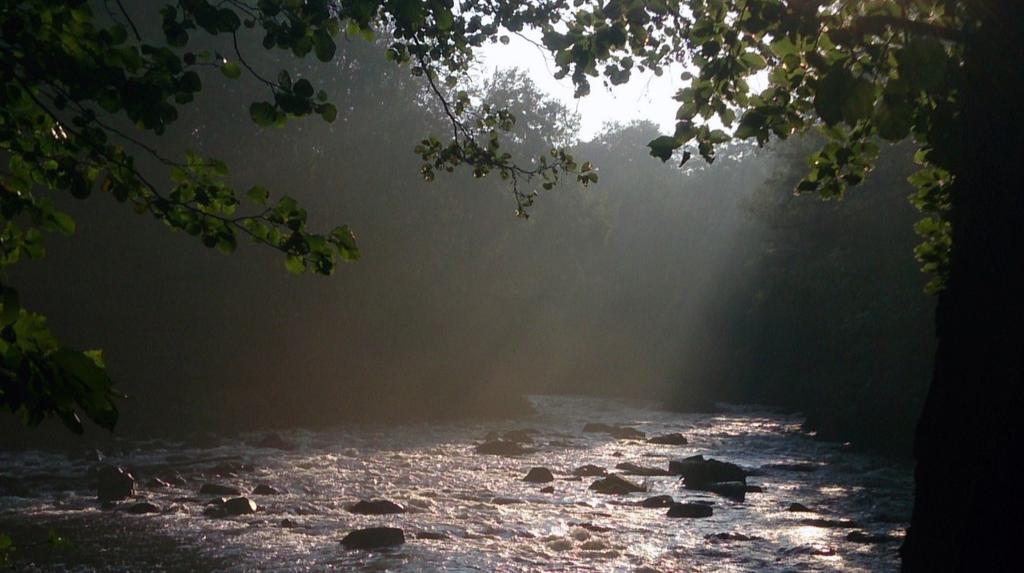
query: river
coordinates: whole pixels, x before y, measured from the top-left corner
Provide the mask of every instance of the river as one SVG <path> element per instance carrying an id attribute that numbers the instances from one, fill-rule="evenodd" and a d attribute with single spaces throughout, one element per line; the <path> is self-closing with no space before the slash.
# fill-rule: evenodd
<path id="1" fill-rule="evenodd" d="M 202 442 L 126 441 L 102 461 L 130 468 L 138 480 L 137 496 L 158 505 L 160 513 L 136 515 L 100 507 L 88 475 L 97 462 L 59 452 L 0 450 L 0 530 L 14 537 L 16 570 L 29 571 L 549 571 L 675 572 L 680 571 L 897 571 L 897 551 L 909 518 L 912 495 L 912 467 L 904 461 L 849 451 L 801 433 L 799 418 L 755 408 L 727 406 L 715 414 L 682 414 L 659 410 L 652 404 L 583 397 L 531 396 L 537 414 L 516 420 L 419 424 L 392 427 L 360 426 L 276 432 L 283 443 L 274 444 L 259 434 L 209 438 Z M 572 471 L 589 463 L 617 472 L 618 463 L 666 469 L 668 462 L 699 454 L 739 465 L 751 472 L 746 484 L 763 489 L 738 502 L 715 494 L 683 488 L 678 476 L 626 476 L 648 490 L 626 495 L 603 495 L 588 489 L 595 477 L 574 478 Z M 263 483 L 288 492 L 280 495 L 249 495 L 260 507 L 252 516 L 210 517 L 202 510 L 210 497 L 197 494 L 201 483 L 233 484 L 246 492 Z M 347 550 L 338 541 L 353 529 L 384 525 L 404 529 L 406 544 L 378 551 Z M 528 454 L 512 456 L 482 455 L 474 449 L 489 434 L 519 429 L 533 430 Z M 587 422 L 629 426 L 652 436 L 680 432 L 689 440 L 687 445 L 660 445 L 581 431 Z M 639 502 L 654 495 L 671 495 L 675 501 L 711 504 L 713 515 L 703 518 L 669 519 L 664 508 L 644 508 Z M 406 513 L 374 516 L 351 514 L 347 508 L 360 499 L 388 499 L 406 507 Z M 530 467 L 549 467 L 556 480 L 546 485 L 522 481 Z M 182 487 L 146 488 L 149 478 L 177 473 L 186 480 Z M 69 542 L 56 549 L 41 541 L 51 530 Z M 848 540 L 852 531 L 878 536 L 873 544 Z M 811 511 L 788 511 L 795 502 Z"/>

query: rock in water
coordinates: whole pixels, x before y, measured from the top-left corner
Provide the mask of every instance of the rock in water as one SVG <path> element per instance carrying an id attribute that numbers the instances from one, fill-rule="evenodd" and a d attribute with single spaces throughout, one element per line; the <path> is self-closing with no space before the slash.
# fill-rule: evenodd
<path id="1" fill-rule="evenodd" d="M 539 491 L 542 493 L 554 493 L 554 487 L 550 486 L 546 486 L 546 487 L 540 489 Z"/>
<path id="2" fill-rule="evenodd" d="M 476 453 L 487 455 L 497 455 L 510 456 L 526 454 L 532 451 L 522 446 L 521 443 L 502 440 L 496 440 L 479 444 L 476 448 Z"/>
<path id="3" fill-rule="evenodd" d="M 671 518 L 700 518 L 709 517 L 713 514 L 713 510 L 709 505 L 690 503 L 674 503 L 669 509 L 666 515 Z"/>
<path id="4" fill-rule="evenodd" d="M 853 531 L 846 536 L 847 540 L 856 543 L 875 544 L 891 542 L 896 540 L 894 537 L 882 534 L 874 534 L 862 531 Z"/>
<path id="5" fill-rule="evenodd" d="M 684 445 L 688 444 L 688 440 L 681 433 L 673 433 L 654 437 L 647 439 L 648 443 L 663 445 Z"/>
<path id="6" fill-rule="evenodd" d="M 631 493 L 646 491 L 643 487 L 621 477 L 613 474 L 592 483 L 589 489 L 601 494 L 618 495 L 623 495 Z"/>
<path id="7" fill-rule="evenodd" d="M 371 528 L 356 530 L 351 532 L 339 542 L 348 549 L 372 549 L 393 546 L 403 544 L 405 541 L 404 531 L 398 528 L 384 527 L 375 527 Z"/>
<path id="8" fill-rule="evenodd" d="M 258 507 L 256 503 L 250 499 L 245 497 L 238 497 L 229 499 L 223 503 L 223 508 L 227 516 L 228 515 L 240 515 L 256 513 Z"/>
<path id="9" fill-rule="evenodd" d="M 152 489 L 167 488 L 172 486 L 167 482 L 159 478 L 155 477 L 146 482 L 146 487 Z"/>
<path id="10" fill-rule="evenodd" d="M 530 469 L 527 475 L 522 480 L 526 482 L 537 483 L 547 483 L 553 481 L 554 477 L 551 471 L 543 467 L 535 467 Z"/>
<path id="11" fill-rule="evenodd" d="M 747 471 L 735 464 L 711 459 L 705 459 L 700 455 L 677 461 L 670 461 L 669 470 L 674 474 L 683 476 L 688 486 L 697 487 L 703 484 L 717 482 L 746 482 Z"/>
<path id="12" fill-rule="evenodd" d="M 745 501 L 745 495 L 747 491 L 747 486 L 742 482 L 716 482 L 698 483 L 692 486 L 687 482 L 685 486 L 688 489 L 695 489 L 695 490 L 712 492 L 727 498 L 733 501 L 741 502 Z"/>
<path id="13" fill-rule="evenodd" d="M 373 500 L 369 501 L 361 500 L 348 508 L 348 512 L 365 515 L 377 515 L 405 513 L 405 508 L 399 504 L 386 500 Z"/>
<path id="14" fill-rule="evenodd" d="M 578 468 L 573 471 L 573 475 L 579 477 L 602 477 L 606 476 L 608 472 L 605 468 L 591 464 L 587 464 Z"/>
<path id="15" fill-rule="evenodd" d="M 97 497 L 101 502 L 110 501 L 117 501 L 125 499 L 134 495 L 134 491 L 135 481 L 132 475 L 120 467 L 108 466 L 103 466 L 99 471 L 97 476 L 98 478 Z"/>
<path id="16" fill-rule="evenodd" d="M 705 536 L 705 539 L 713 542 L 718 541 L 747 541 L 760 540 L 761 538 L 754 536 L 749 536 L 744 534 L 732 532 L 722 532 L 724 533 L 710 534 Z"/>
<path id="17" fill-rule="evenodd" d="M 643 439 L 647 436 L 642 432 L 634 428 L 621 426 L 615 426 L 602 423 L 588 423 L 584 425 L 582 432 L 587 433 L 604 433 L 612 436 L 618 439 Z"/>
<path id="18" fill-rule="evenodd" d="M 811 463 L 777 463 L 775 464 L 769 464 L 761 466 L 761 469 L 770 470 L 776 470 L 798 472 L 807 473 L 816 471 L 819 466 Z"/>
<path id="19" fill-rule="evenodd" d="M 256 447 L 269 449 L 290 450 L 295 450 L 295 445 L 284 439 L 281 435 L 274 432 L 271 432 L 264 435 L 260 441 L 256 443 Z"/>
<path id="20" fill-rule="evenodd" d="M 622 470 L 625 475 L 637 475 L 649 477 L 654 476 L 670 476 L 674 474 L 669 471 L 660 468 L 646 467 L 628 462 L 624 462 L 616 465 L 616 469 Z"/>
<path id="21" fill-rule="evenodd" d="M 647 498 L 640 504 L 645 508 L 657 508 L 670 507 L 675 503 L 673 498 L 668 495 L 660 495 Z"/>
<path id="22" fill-rule="evenodd" d="M 281 495 L 287 493 L 285 490 L 278 489 L 266 484 L 258 484 L 251 494 L 256 495 Z"/>
<path id="23" fill-rule="evenodd" d="M 200 494 L 209 495 L 226 495 L 241 496 L 242 494 L 241 490 L 236 487 L 219 484 L 207 483 L 200 488 Z"/>
<path id="24" fill-rule="evenodd" d="M 125 512 L 132 514 L 139 514 L 160 513 L 161 509 L 159 506 L 149 502 L 141 502 L 124 509 Z"/>
<path id="25" fill-rule="evenodd" d="M 809 518 L 800 520 L 800 524 L 806 526 L 826 528 L 858 528 L 862 526 L 856 521 L 844 519 L 837 520 L 825 519 L 813 519 Z"/>
<path id="26" fill-rule="evenodd" d="M 800 503 L 796 503 L 794 502 L 789 505 L 787 509 L 788 512 L 813 512 L 810 508 Z"/>
<path id="27" fill-rule="evenodd" d="M 537 430 L 527 429 L 517 429 L 508 431 L 501 435 L 501 440 L 525 444 L 532 443 L 533 441 L 532 435 L 537 433 Z"/>

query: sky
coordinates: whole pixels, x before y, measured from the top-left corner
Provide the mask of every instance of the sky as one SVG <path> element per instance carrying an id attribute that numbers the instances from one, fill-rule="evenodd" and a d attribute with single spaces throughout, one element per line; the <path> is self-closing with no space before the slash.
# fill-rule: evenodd
<path id="1" fill-rule="evenodd" d="M 658 124 L 664 133 L 671 133 L 674 128 L 674 120 L 678 103 L 672 100 L 672 95 L 686 84 L 680 77 L 680 71 L 672 72 L 666 71 L 660 78 L 650 72 L 634 73 L 629 83 L 615 87 L 613 92 L 604 87 L 599 78 L 593 78 L 591 95 L 578 99 L 573 97 L 574 87 L 569 77 L 557 81 L 554 77 L 556 67 L 550 54 L 522 37 L 510 35 L 508 44 L 495 43 L 486 46 L 478 54 L 484 73 L 488 75 L 496 69 L 505 69 L 515 67 L 525 69 L 541 89 L 560 100 L 569 108 L 581 114 L 581 140 L 589 140 L 601 131 L 604 124 L 611 121 L 624 122 L 640 119 L 650 120 Z"/>

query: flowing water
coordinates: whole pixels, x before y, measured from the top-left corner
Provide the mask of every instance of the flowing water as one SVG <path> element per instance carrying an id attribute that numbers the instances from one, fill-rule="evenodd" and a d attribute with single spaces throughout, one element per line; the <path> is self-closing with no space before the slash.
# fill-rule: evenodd
<path id="1" fill-rule="evenodd" d="M 714 414 L 678 414 L 639 404 L 593 398 L 534 396 L 535 416 L 492 423 L 443 423 L 280 432 L 288 448 L 259 447 L 261 435 L 243 435 L 198 445 L 168 442 L 126 443 L 124 450 L 103 461 L 129 467 L 143 485 L 150 477 L 181 474 L 188 485 L 163 489 L 137 488 L 138 495 L 160 506 L 162 513 L 141 515 L 100 508 L 87 475 L 96 462 L 40 451 L 0 453 L 0 531 L 9 531 L 17 542 L 53 530 L 73 545 L 55 550 L 32 541 L 19 548 L 18 570 L 119 571 L 324 571 L 896 571 L 897 550 L 910 510 L 912 475 L 909 465 L 891 459 L 843 451 L 838 445 L 813 440 L 799 431 L 800 419 L 741 407 Z M 624 462 L 665 469 L 669 461 L 697 454 L 735 463 L 753 471 L 746 483 L 763 488 L 740 503 L 709 493 L 684 489 L 676 476 L 630 477 L 649 491 L 627 495 L 602 495 L 587 489 L 596 478 L 573 479 L 571 470 L 587 463 L 611 469 Z M 234 485 L 247 492 L 263 483 L 287 490 L 286 495 L 250 496 L 260 507 L 254 515 L 220 518 L 205 516 L 199 486 L 206 481 Z M 374 551 L 346 550 L 338 541 L 353 529 L 380 525 L 403 528 L 408 542 L 394 549 Z M 533 428 L 533 453 L 509 457 L 478 454 L 474 448 L 488 433 Z M 580 431 L 586 422 L 629 425 L 651 436 L 679 431 L 690 440 L 683 446 L 657 445 Z M 665 510 L 640 507 L 639 501 L 663 493 L 679 501 L 711 503 L 714 515 L 698 519 L 669 519 Z M 403 515 L 357 516 L 346 510 L 354 501 L 373 498 L 390 499 L 408 508 Z M 534 465 L 549 468 L 556 477 L 551 484 L 525 483 L 522 478 Z M 857 543 L 846 539 L 851 530 L 890 536 L 888 543 Z M 807 525 L 814 518 L 859 521 L 857 529 Z M 813 509 L 812 513 L 786 511 L 794 501 Z M 539 491 L 550 484 L 554 493 Z"/>

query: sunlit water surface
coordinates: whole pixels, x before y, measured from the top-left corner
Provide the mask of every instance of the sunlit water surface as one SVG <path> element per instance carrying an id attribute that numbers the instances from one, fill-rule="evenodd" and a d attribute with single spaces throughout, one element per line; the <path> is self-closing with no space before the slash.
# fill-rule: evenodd
<path id="1" fill-rule="evenodd" d="M 799 432 L 799 419 L 740 407 L 718 414 L 678 414 L 627 402 L 591 398 L 534 396 L 537 416 L 491 423 L 441 423 L 280 433 L 295 449 L 260 448 L 258 434 L 220 439 L 204 448 L 182 443 L 126 444 L 125 451 L 104 461 L 130 467 L 142 481 L 176 471 L 188 479 L 188 488 L 140 489 L 140 496 L 163 507 L 164 513 L 138 516 L 99 508 L 86 474 L 95 461 L 73 461 L 61 454 L 38 452 L 0 452 L 0 473 L 32 485 L 32 497 L 0 496 L 0 530 L 20 526 L 53 528 L 76 545 L 66 552 L 34 551 L 38 569 L 85 571 L 229 570 L 511 571 L 896 571 L 897 549 L 909 515 L 912 483 L 910 466 L 889 459 L 842 451 L 837 445 L 816 441 Z M 625 496 L 600 495 L 587 489 L 595 478 L 572 479 L 571 470 L 586 463 L 612 468 L 622 462 L 665 468 L 670 460 L 696 454 L 736 463 L 756 471 L 747 483 L 764 487 L 739 504 L 713 494 L 683 489 L 677 477 L 632 477 L 649 491 Z M 255 515 L 227 518 L 205 517 L 198 487 L 207 481 L 237 485 L 246 491 L 263 482 L 290 492 L 279 496 L 251 496 L 260 506 Z M 373 552 L 345 550 L 338 542 L 351 529 L 388 524 L 405 530 L 408 542 L 395 549 Z M 490 431 L 534 428 L 537 452 L 515 457 L 480 455 L 473 448 Z M 581 432 L 585 422 L 629 425 L 652 435 L 679 431 L 690 439 L 687 446 L 662 446 Z M 637 502 L 657 494 L 670 494 L 678 501 L 711 501 L 715 515 L 701 519 L 670 519 L 663 509 L 643 509 Z M 897 541 L 860 545 L 845 539 L 850 530 L 803 525 L 800 520 L 815 518 L 858 520 L 861 531 L 892 535 Z M 382 516 L 351 515 L 345 508 L 359 499 L 385 498 L 405 505 L 406 514 Z M 555 472 L 554 493 L 540 493 L 541 485 L 521 481 L 533 466 L 544 466 Z M 819 466 L 810 473 L 761 467 L 781 463 L 810 463 Z M 216 478 L 214 466 L 241 463 L 252 468 Z M 785 511 L 793 501 L 814 508 L 814 514 Z M 720 533 L 741 533 L 751 540 L 721 540 Z M 425 532 L 443 539 L 416 538 Z"/>

